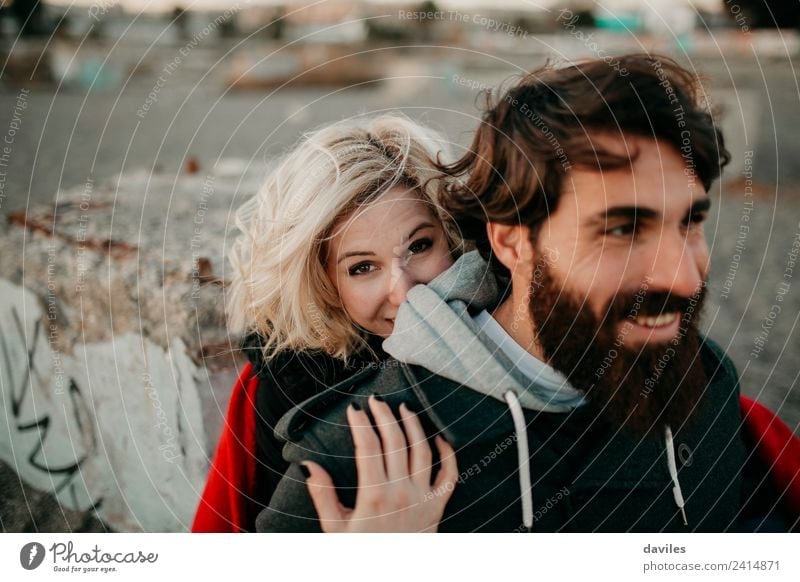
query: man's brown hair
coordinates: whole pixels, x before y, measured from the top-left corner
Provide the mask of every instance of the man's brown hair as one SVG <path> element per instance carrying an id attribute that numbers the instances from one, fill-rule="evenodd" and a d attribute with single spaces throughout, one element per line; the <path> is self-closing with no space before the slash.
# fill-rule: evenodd
<path id="1" fill-rule="evenodd" d="M 661 140 L 673 146 L 686 159 L 687 175 L 698 180 L 707 191 L 730 159 L 720 132 L 702 101 L 703 89 L 694 75 L 667 57 L 642 54 L 619 57 L 620 67 L 610 67 L 603 59 L 591 60 L 564 67 L 547 65 L 526 75 L 497 99 L 489 93 L 482 120 L 468 152 L 454 164 L 441 168 L 450 175 L 464 178 L 449 184 L 441 203 L 458 221 L 464 237 L 475 241 L 478 248 L 501 275 L 508 273 L 492 256 L 486 233 L 485 223 L 524 224 L 530 227 L 534 240 L 540 226 L 557 207 L 564 177 L 569 169 L 576 166 L 595 168 L 599 171 L 629 165 L 637 152 L 632 152 L 631 158 L 602 150 L 590 137 L 600 134 L 623 138 L 635 135 Z"/>

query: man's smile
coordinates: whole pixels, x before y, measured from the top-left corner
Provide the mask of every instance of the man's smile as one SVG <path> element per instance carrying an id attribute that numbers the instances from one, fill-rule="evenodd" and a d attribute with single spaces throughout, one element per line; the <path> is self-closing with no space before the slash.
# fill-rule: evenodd
<path id="1" fill-rule="evenodd" d="M 680 312 L 670 312 L 657 315 L 640 315 L 632 320 L 627 320 L 631 326 L 628 329 L 628 333 L 634 341 L 639 340 L 646 342 L 662 342 L 667 341 L 675 337 L 679 330 L 680 320 Z"/>
<path id="2" fill-rule="evenodd" d="M 635 321 L 637 325 L 653 328 L 657 328 L 666 326 L 670 324 L 678 318 L 678 313 L 674 312 L 670 313 L 666 313 L 655 316 L 638 316 Z"/>

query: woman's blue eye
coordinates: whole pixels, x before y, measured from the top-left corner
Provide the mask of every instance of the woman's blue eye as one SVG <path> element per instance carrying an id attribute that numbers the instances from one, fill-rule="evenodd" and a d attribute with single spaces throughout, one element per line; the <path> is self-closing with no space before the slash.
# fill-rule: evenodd
<path id="1" fill-rule="evenodd" d="M 423 252 L 427 250 L 433 246 L 433 241 L 429 238 L 424 238 L 413 242 L 409 247 L 409 251 L 413 254 L 418 254 Z"/>
<path id="2" fill-rule="evenodd" d="M 366 274 L 372 271 L 375 266 L 369 263 L 360 263 L 348 269 L 348 274 L 352 276 L 356 276 Z"/>

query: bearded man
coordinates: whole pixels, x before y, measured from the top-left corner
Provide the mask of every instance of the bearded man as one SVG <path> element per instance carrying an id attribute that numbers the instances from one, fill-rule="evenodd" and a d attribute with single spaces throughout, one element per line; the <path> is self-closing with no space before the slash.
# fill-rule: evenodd
<path id="1" fill-rule="evenodd" d="M 527 75 L 487 107 L 468 153 L 445 171 L 454 178 L 441 200 L 476 247 L 430 284 L 413 288 L 396 316 L 394 332 L 382 347 L 400 363 L 366 371 L 304 404 L 282 419 L 278 431 L 288 442 L 283 456 L 293 463 L 256 525 L 262 531 L 319 531 L 320 523 L 304 481 L 319 481 L 319 466 L 330 474 L 343 505 L 354 505 L 358 481 L 345 410 L 353 404 L 366 410 L 369 395 L 376 395 L 396 410 L 402 402 L 418 413 L 428 435 L 442 435 L 455 449 L 460 475 L 438 527 L 439 531 L 734 531 L 790 528 L 775 515 L 776 503 L 761 507 L 763 480 L 748 473 L 737 373 L 721 349 L 700 333 L 698 326 L 710 263 L 703 225 L 711 207 L 709 191 L 730 157 L 709 112 L 701 104 L 697 79 L 671 60 L 644 55 L 621 57 L 625 77 L 599 59 L 560 68 L 549 66 Z"/>

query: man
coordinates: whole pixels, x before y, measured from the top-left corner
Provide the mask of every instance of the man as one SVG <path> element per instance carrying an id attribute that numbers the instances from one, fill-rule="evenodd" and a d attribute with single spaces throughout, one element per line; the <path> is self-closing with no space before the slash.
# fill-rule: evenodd
<path id="1" fill-rule="evenodd" d="M 383 348 L 401 363 L 366 372 L 303 405 L 282 419 L 277 431 L 289 441 L 283 455 L 293 463 L 256 525 L 262 531 L 319 531 L 319 525 L 299 463 L 313 459 L 331 474 L 343 504 L 353 506 L 357 481 L 345 411 L 376 393 L 395 410 L 403 402 L 418 413 L 429 435 L 440 434 L 455 448 L 460 474 L 438 531 L 734 531 L 791 527 L 776 514 L 773 492 L 748 472 L 748 455 L 741 433 L 738 376 L 728 357 L 697 330 L 710 260 L 702 226 L 711 205 L 708 190 L 730 157 L 710 116 L 699 104 L 696 79 L 672 61 L 637 55 L 619 59 L 628 74 L 623 76 L 599 59 L 563 68 L 546 67 L 527 76 L 487 109 L 469 152 L 447 171 L 466 178 L 449 188 L 442 200 L 491 267 L 471 252 L 430 284 L 412 289 Z"/>

